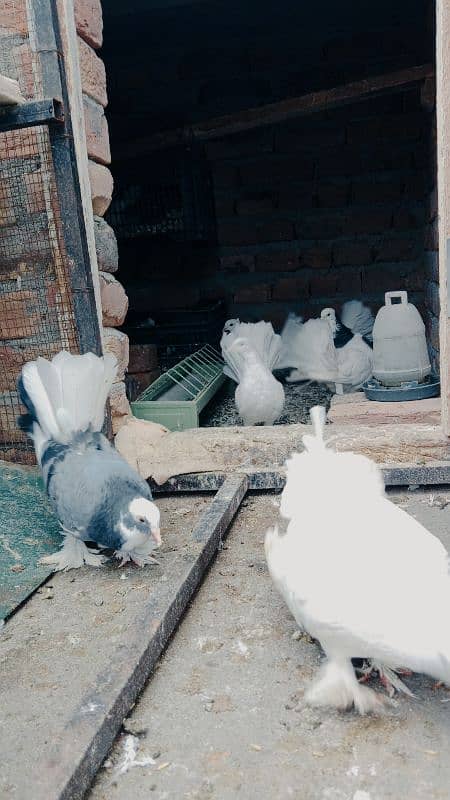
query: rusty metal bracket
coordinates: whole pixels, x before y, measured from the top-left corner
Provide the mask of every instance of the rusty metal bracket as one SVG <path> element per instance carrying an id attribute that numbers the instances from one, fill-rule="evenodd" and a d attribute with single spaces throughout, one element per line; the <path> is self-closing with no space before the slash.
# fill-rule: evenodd
<path id="1" fill-rule="evenodd" d="M 64 123 L 64 108 L 62 102 L 53 98 L 39 101 L 26 102 L 15 106 L 8 106 L 0 107 L 0 132 L 4 132 L 33 127 L 41 125 L 48 125 L 58 123 Z"/>

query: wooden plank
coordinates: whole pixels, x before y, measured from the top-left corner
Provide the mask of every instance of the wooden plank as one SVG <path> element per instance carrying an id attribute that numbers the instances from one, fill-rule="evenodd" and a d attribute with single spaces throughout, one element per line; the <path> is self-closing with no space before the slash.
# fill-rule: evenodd
<path id="1" fill-rule="evenodd" d="M 46 756 L 39 764 L 39 773 L 33 776 L 32 794 L 22 793 L 23 800 L 80 800 L 85 794 L 108 752 L 126 717 L 143 688 L 199 586 L 208 567 L 219 547 L 247 491 L 248 482 L 245 476 L 232 476 L 226 480 L 191 533 L 191 547 L 185 553 L 172 580 L 158 584 L 158 589 L 139 608 L 138 617 L 128 619 L 120 635 L 120 641 L 112 644 L 108 670 L 92 674 L 88 692 L 79 699 L 74 710 L 68 702 L 70 718 L 58 736 L 53 737 Z"/>
<path id="2" fill-rule="evenodd" d="M 293 98 L 196 123 L 191 126 L 180 129 L 158 133 L 152 136 L 133 141 L 133 146 L 125 145 L 117 151 L 116 158 L 134 157 L 142 153 L 176 146 L 194 139 L 209 140 L 260 127 L 278 123 L 356 102 L 360 102 L 387 92 L 397 91 L 421 82 L 434 76 L 434 67 L 429 63 L 373 77 Z"/>
<path id="3" fill-rule="evenodd" d="M 420 466 L 400 464 L 380 467 L 386 487 L 394 487 L 414 485 L 421 486 L 427 486 L 450 485 L 450 464 L 446 462 L 435 462 Z M 194 493 L 217 491 L 223 484 L 227 477 L 226 473 L 211 472 L 209 473 L 197 473 L 182 475 L 172 478 L 161 486 L 150 481 L 152 490 L 155 494 Z M 277 470 L 257 471 L 247 473 L 248 491 L 281 491 L 285 484 L 285 470 Z"/>

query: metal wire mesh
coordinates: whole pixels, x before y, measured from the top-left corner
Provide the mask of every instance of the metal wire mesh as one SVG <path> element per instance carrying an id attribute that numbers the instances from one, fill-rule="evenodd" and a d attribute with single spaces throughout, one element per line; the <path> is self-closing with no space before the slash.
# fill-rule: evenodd
<path id="1" fill-rule="evenodd" d="M 78 339 L 73 310 L 67 259 L 64 250 L 49 141 L 49 134 L 47 128 L 30 128 L 25 130 L 0 134 L 0 441 L 0 458 L 22 462 L 32 462 L 32 447 L 17 428 L 16 419 L 21 410 L 16 388 L 17 377 L 23 364 L 39 355 L 49 358 L 63 348 L 73 351 L 78 351 Z"/>
<path id="2" fill-rule="evenodd" d="M 107 219 L 120 239 L 131 239 L 139 237 L 161 237 L 183 242 L 208 241 L 214 236 L 215 222 L 212 189 L 207 163 L 201 151 L 189 148 L 150 155 L 116 165 L 115 176 L 115 188 L 113 201 L 107 213 Z"/>
<path id="3" fill-rule="evenodd" d="M 78 353 L 80 348 L 73 305 L 70 260 L 66 252 L 48 127 L 41 126 L 0 134 L 0 458 L 23 463 L 34 463 L 33 446 L 17 428 L 16 419 L 24 410 L 20 404 L 16 388 L 17 378 L 24 363 L 39 356 L 51 357 L 63 348 Z M 19 82 L 21 92 L 25 100 L 43 99 L 42 74 L 34 9 L 26 0 L 8 0 L 0 5 L 0 73 Z"/>

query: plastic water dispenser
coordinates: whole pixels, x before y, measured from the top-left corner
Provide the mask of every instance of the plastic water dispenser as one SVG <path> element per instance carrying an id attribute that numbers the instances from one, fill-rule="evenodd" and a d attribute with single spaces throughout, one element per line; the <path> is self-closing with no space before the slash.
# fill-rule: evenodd
<path id="1" fill-rule="evenodd" d="M 408 301 L 407 291 L 397 291 L 385 293 L 385 304 L 378 312 L 373 328 L 374 378 L 383 385 L 388 387 L 399 386 L 403 383 L 414 381 L 421 383 L 431 374 L 431 368 L 427 346 L 424 323 L 416 307 Z"/>

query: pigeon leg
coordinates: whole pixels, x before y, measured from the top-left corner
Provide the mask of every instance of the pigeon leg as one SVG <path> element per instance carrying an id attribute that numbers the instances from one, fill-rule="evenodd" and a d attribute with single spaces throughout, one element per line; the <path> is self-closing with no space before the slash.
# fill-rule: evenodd
<path id="1" fill-rule="evenodd" d="M 347 710 L 354 707 L 359 714 L 374 713 L 382 713 L 390 701 L 368 687 L 362 685 L 358 682 L 352 665 L 351 660 L 340 657 L 336 658 L 331 657 L 320 670 L 319 676 L 305 695 L 305 702 L 309 705 L 315 707 L 331 707 L 340 710 Z"/>
<path id="2" fill-rule="evenodd" d="M 362 668 L 358 668 L 357 672 L 362 673 L 359 679 L 360 683 L 366 683 L 371 677 L 373 673 L 378 673 L 380 681 L 390 697 L 393 697 L 396 691 L 407 695 L 411 697 L 415 697 L 409 689 L 400 679 L 398 675 L 407 676 L 411 676 L 413 672 L 405 668 L 398 668 L 392 669 L 375 660 L 370 660 L 364 664 Z"/>
<path id="3" fill-rule="evenodd" d="M 98 567 L 104 563 L 105 557 L 89 549 L 84 542 L 68 531 L 64 530 L 64 539 L 60 550 L 48 556 L 41 558 L 38 563 L 44 565 L 53 567 L 55 571 L 66 571 L 86 565 Z"/>

